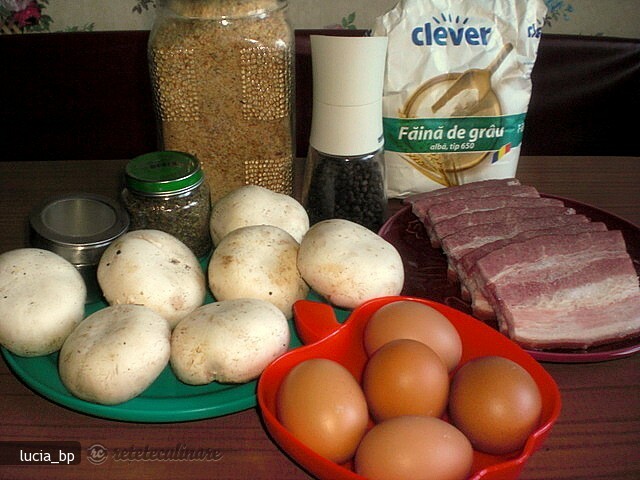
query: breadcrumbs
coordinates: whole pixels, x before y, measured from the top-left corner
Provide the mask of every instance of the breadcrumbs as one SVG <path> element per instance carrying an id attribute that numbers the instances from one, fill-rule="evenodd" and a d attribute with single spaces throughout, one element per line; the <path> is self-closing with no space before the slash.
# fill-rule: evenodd
<path id="1" fill-rule="evenodd" d="M 246 184 L 259 185 L 280 193 L 291 194 L 293 153 L 292 124 L 293 70 L 293 34 L 286 17 L 286 3 L 279 0 L 235 0 L 202 1 L 168 0 L 160 11 L 149 40 L 149 60 L 159 132 L 163 148 L 188 152 L 199 158 L 211 189 L 212 201 L 216 200 L 230 191 Z"/>

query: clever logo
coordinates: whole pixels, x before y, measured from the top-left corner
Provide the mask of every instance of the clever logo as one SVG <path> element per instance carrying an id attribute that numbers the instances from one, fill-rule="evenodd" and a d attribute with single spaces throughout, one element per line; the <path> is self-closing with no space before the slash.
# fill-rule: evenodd
<path id="1" fill-rule="evenodd" d="M 530 38 L 540 38 L 542 33 L 542 27 L 535 24 L 531 24 L 527 29 L 527 36 Z"/>
<path id="2" fill-rule="evenodd" d="M 461 19 L 459 15 L 454 17 L 450 14 L 441 13 L 439 17 L 432 17 L 432 22 L 427 22 L 413 29 L 411 35 L 412 42 L 418 46 L 429 46 L 436 45 L 440 46 L 451 45 L 458 46 L 463 44 L 476 46 L 479 45 L 487 45 L 492 29 L 489 27 L 476 27 L 468 24 L 470 18 Z"/>

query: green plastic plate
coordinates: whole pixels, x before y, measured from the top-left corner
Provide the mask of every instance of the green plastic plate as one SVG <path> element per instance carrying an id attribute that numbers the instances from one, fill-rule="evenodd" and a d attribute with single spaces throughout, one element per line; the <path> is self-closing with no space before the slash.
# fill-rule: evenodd
<path id="1" fill-rule="evenodd" d="M 85 401 L 73 396 L 61 382 L 58 372 L 58 353 L 37 357 L 23 357 L 15 355 L 2 347 L 2 354 L 15 375 L 34 391 L 53 402 L 76 411 L 95 416 L 114 420 L 149 423 L 181 422 L 222 416 L 255 407 L 257 403 L 256 396 L 257 380 L 242 384 L 223 384 L 215 382 L 206 385 L 194 386 L 181 383 L 168 365 L 156 380 L 140 395 L 124 403 L 112 406 L 97 404 Z M 300 346 L 301 342 L 296 333 L 292 321 L 290 321 L 291 338 L 290 349 Z M 108 306 L 103 302 L 97 302 L 86 306 L 85 316 Z M 343 322 L 346 318 L 348 311 L 336 309 L 337 316 Z M 208 292 L 205 303 L 210 303 L 216 300 Z M 307 298 L 321 300 L 313 291 Z"/>

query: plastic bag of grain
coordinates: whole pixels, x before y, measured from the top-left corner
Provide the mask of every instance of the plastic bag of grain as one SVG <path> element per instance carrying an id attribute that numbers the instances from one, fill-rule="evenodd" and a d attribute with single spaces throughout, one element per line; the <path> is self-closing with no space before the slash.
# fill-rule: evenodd
<path id="1" fill-rule="evenodd" d="M 515 177 L 531 90 L 531 75 L 547 8 L 542 0 L 401 0 L 389 12 L 376 19 L 372 34 L 389 37 L 383 101 L 387 195 L 400 198 L 414 193 L 491 178 Z"/>

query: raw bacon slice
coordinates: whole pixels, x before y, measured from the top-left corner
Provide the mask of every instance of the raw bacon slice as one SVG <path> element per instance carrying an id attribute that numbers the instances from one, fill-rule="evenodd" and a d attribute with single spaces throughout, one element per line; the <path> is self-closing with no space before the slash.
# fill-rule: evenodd
<path id="1" fill-rule="evenodd" d="M 536 199 L 528 199 L 531 205 L 528 207 L 513 207 L 511 206 L 489 210 L 485 210 L 462 214 L 441 221 L 433 226 L 433 233 L 432 246 L 436 247 L 440 247 L 440 239 L 469 227 L 476 225 L 505 222 L 509 223 L 517 221 L 521 221 L 528 218 L 535 218 L 556 215 L 571 215 L 575 214 L 575 210 L 564 206 L 563 202 L 559 200 L 547 198 L 540 198 Z M 538 206 L 540 201 L 544 201 L 542 206 Z"/>
<path id="2" fill-rule="evenodd" d="M 435 197 L 443 195 L 449 195 L 455 192 L 463 192 L 473 190 L 479 188 L 519 185 L 522 183 L 516 178 L 506 178 L 504 179 L 491 179 L 467 183 L 467 184 L 445 187 L 427 192 L 423 192 L 408 196 L 402 202 L 406 204 L 413 204 L 418 201 L 431 197 Z"/>
<path id="3" fill-rule="evenodd" d="M 477 264 L 483 283 L 481 288 L 494 307 L 500 329 L 513 340 L 528 348 L 586 348 L 640 334 L 640 289 L 635 269 L 626 248 L 621 231 L 612 231 L 542 236 L 504 246 L 482 257 Z"/>
<path id="4" fill-rule="evenodd" d="M 564 203 L 558 199 L 534 197 L 516 197 L 508 195 L 502 195 L 482 198 L 475 198 L 460 200 L 456 200 L 441 204 L 437 204 L 428 209 L 425 220 L 423 222 L 428 235 L 433 246 L 440 247 L 440 241 L 446 234 L 441 232 L 438 228 L 439 224 L 462 215 L 471 214 L 479 212 L 491 211 L 506 207 L 515 208 L 528 208 L 546 206 L 560 206 L 564 207 Z"/>
<path id="5" fill-rule="evenodd" d="M 454 281 L 458 278 L 457 267 L 460 260 L 468 253 L 476 251 L 487 244 L 515 237 L 523 232 L 535 230 L 542 230 L 550 228 L 576 224 L 584 224 L 590 221 L 587 216 L 577 215 L 556 215 L 512 220 L 507 222 L 491 223 L 470 226 L 440 239 L 442 249 L 446 256 L 449 264 L 449 279 Z"/>
<path id="6" fill-rule="evenodd" d="M 447 189 L 443 194 L 428 196 L 412 203 L 412 213 L 418 217 L 422 222 L 427 221 L 427 214 L 430 208 L 436 205 L 454 201 L 465 201 L 473 199 L 492 197 L 498 196 L 539 197 L 540 195 L 536 188 L 531 186 L 506 184 L 505 185 L 489 186 L 479 186 L 476 188 L 464 190 Z"/>
<path id="7" fill-rule="evenodd" d="M 476 249 L 463 256 L 457 264 L 457 272 L 461 287 L 461 295 L 464 300 L 471 300 L 473 315 L 482 320 L 495 320 L 495 313 L 493 308 L 478 286 L 476 278 L 477 273 L 476 264 L 479 259 L 491 252 L 511 243 L 519 242 L 544 235 L 567 234 L 573 234 L 591 231 L 607 231 L 606 224 L 599 222 L 587 222 L 536 230 L 525 231 L 511 238 L 507 238 L 490 243 Z M 564 216 L 572 218 L 580 215 Z"/>

